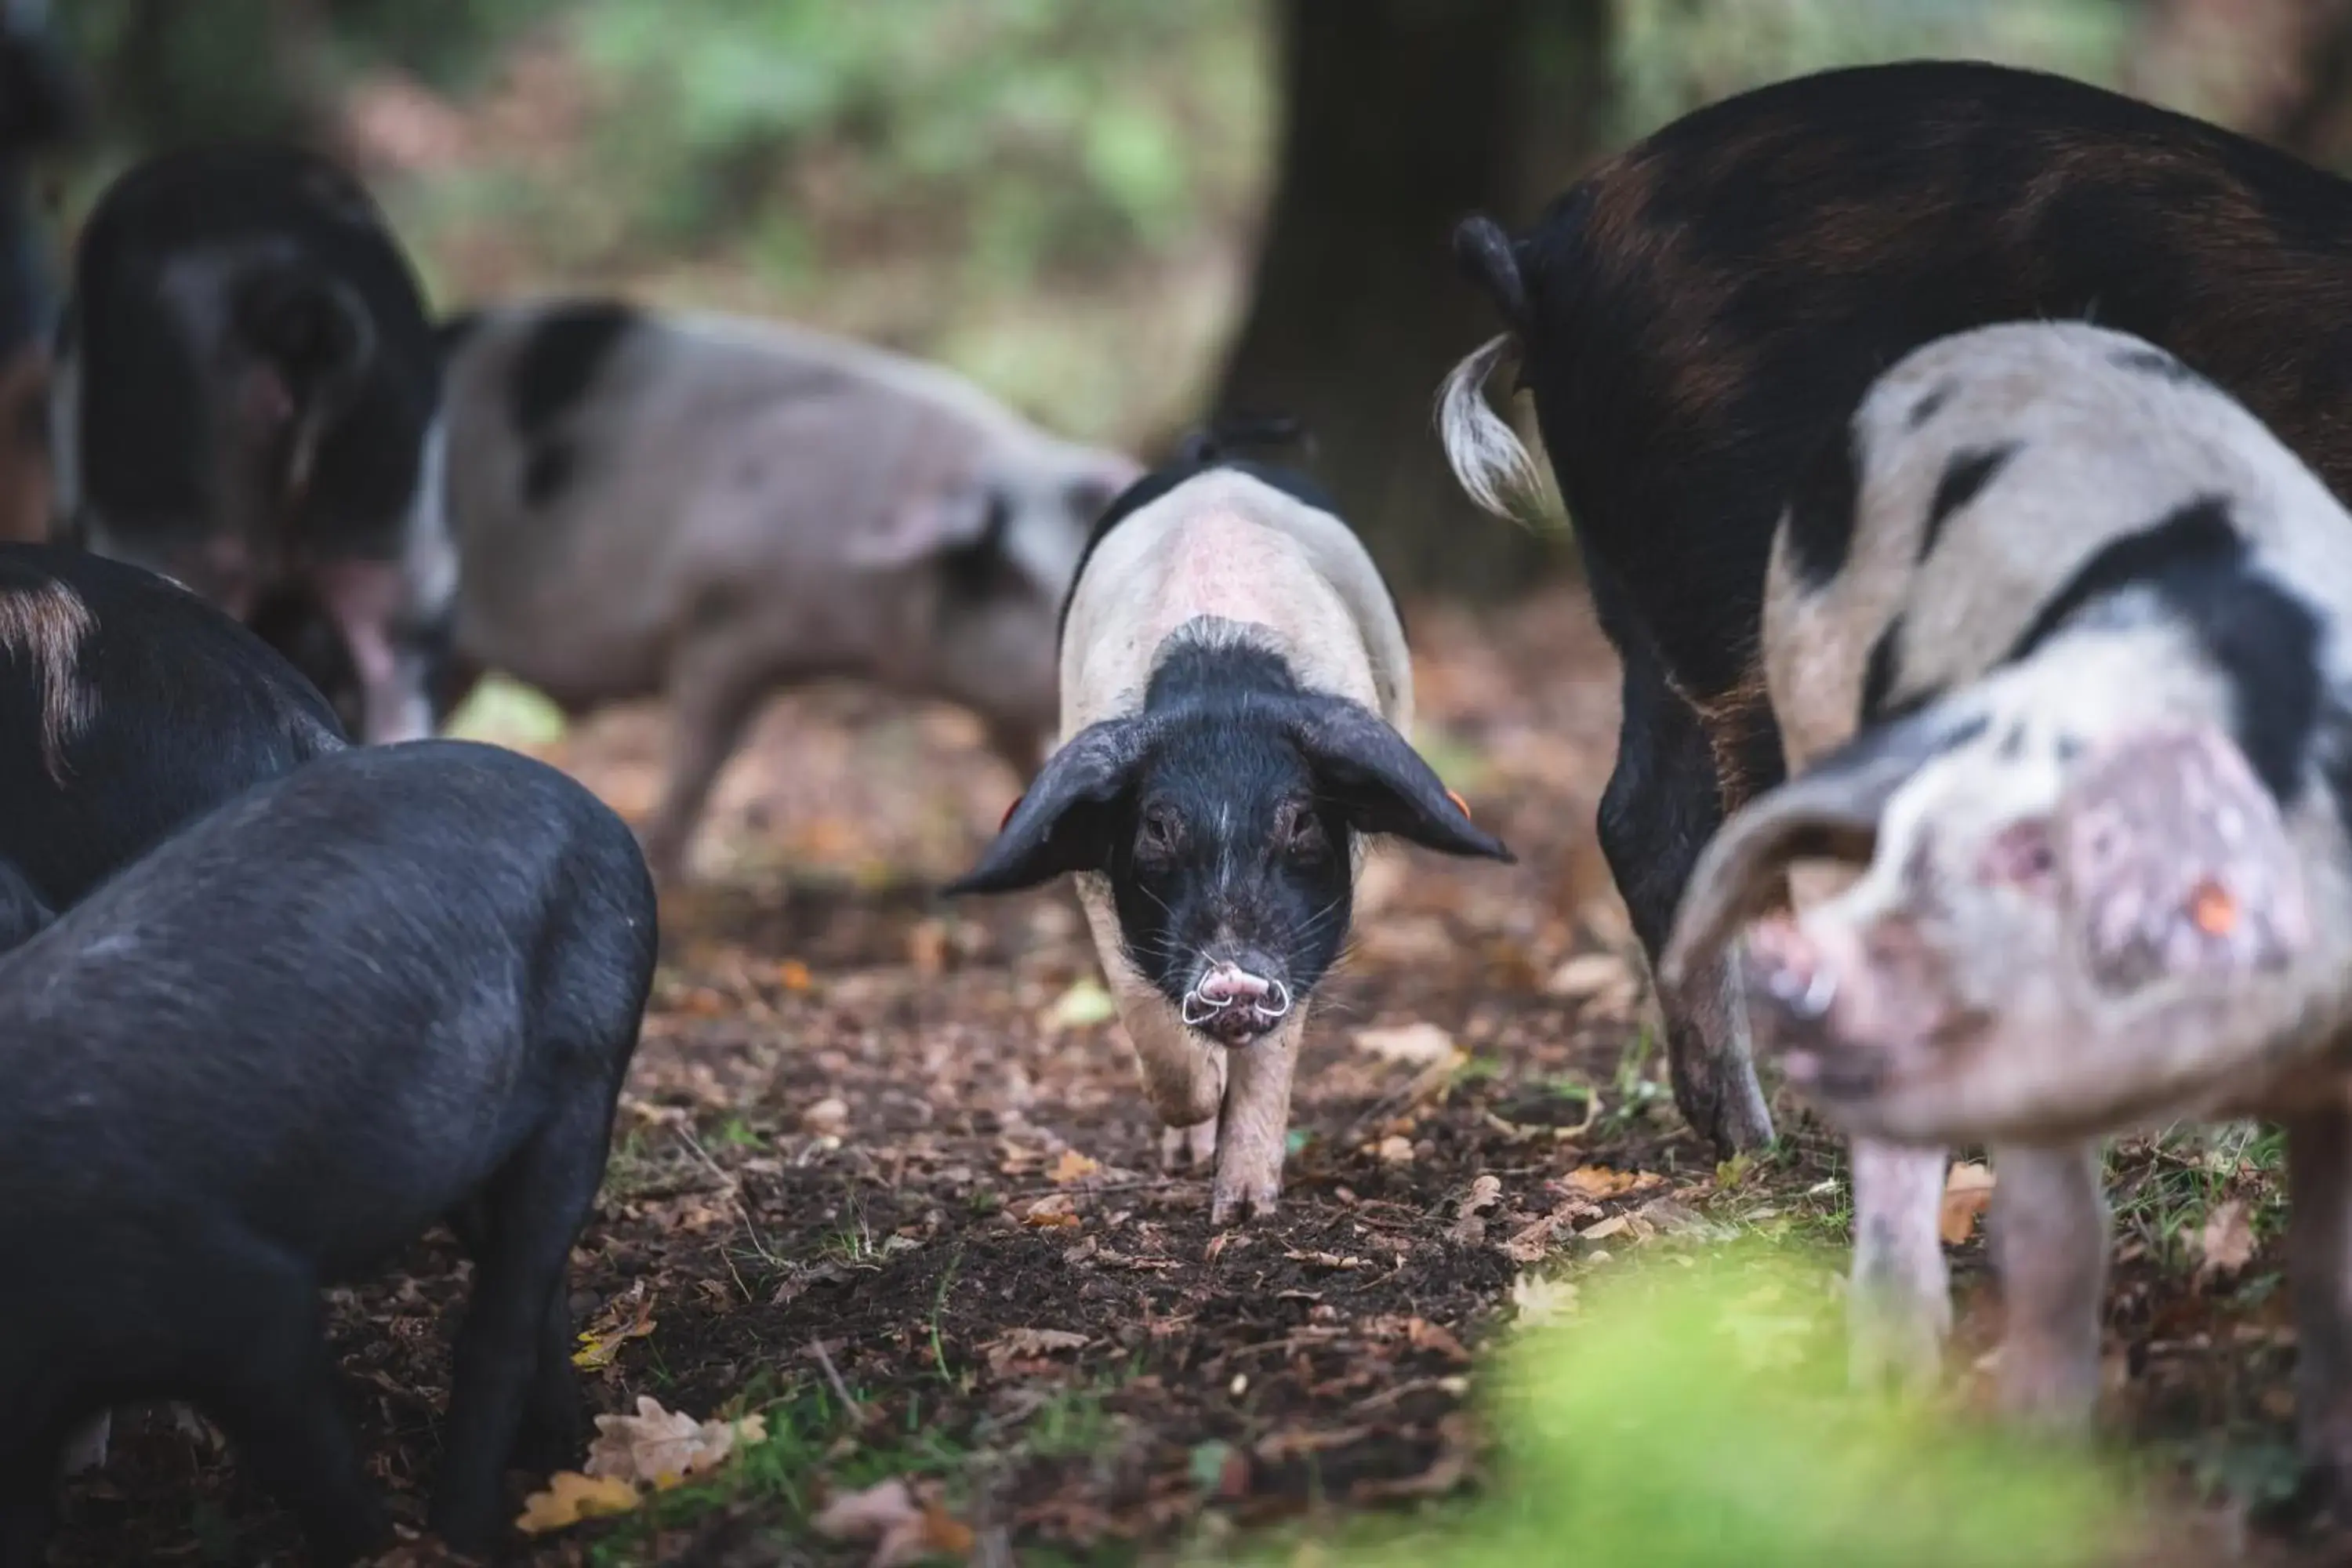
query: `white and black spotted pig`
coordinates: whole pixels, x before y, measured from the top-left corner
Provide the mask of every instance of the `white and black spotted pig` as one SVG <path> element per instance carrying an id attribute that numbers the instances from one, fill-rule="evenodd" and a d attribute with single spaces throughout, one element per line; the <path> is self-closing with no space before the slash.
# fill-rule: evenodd
<path id="1" fill-rule="evenodd" d="M 289 148 L 235 147 L 167 153 L 137 165 L 107 188 L 77 244 L 49 403 L 60 536 L 173 577 L 279 644 L 329 695 L 357 710 L 359 738 L 372 743 L 420 737 L 435 727 L 428 690 L 445 650 L 457 565 L 442 511 L 439 356 L 421 293 L 394 237 L 365 190 L 331 162 Z M 324 668 L 317 639 L 294 633 L 325 623 Z"/>
<path id="2" fill-rule="evenodd" d="M 1054 721 L 1055 617 L 1094 519 L 1140 470 L 1129 458 L 1053 437 L 953 373 L 878 349 L 785 325 L 719 315 L 646 313 L 615 300 L 562 298 L 517 303 L 454 317 L 444 328 L 452 427 L 448 497 L 464 563 L 457 647 L 463 660 L 522 679 L 572 712 L 657 692 L 668 698 L 676 735 L 667 789 L 645 837 L 657 874 L 676 878 L 711 785 L 764 699 L 791 684 L 843 674 L 962 704 L 984 720 L 996 748 L 1026 777 L 1041 761 Z"/>
<path id="3" fill-rule="evenodd" d="M 1685 984 L 1779 896 L 1784 868 L 1798 908 L 1748 927 L 1742 970 L 1759 1038 L 1829 1118 L 1853 1133 L 1859 1367 L 1932 1376 L 1950 1315 L 1937 1222 L 1946 1144 L 1990 1140 L 1999 1173 L 1990 1228 L 2008 1306 L 2000 1377 L 2011 1409 L 2064 1424 L 2087 1416 L 2096 1393 L 2105 1235 L 2097 1137 L 2184 1117 L 2274 1117 L 2288 1128 L 2294 1211 L 2288 1248 L 2301 1323 L 2303 1430 L 2313 1458 L 2337 1479 L 2352 1479 L 2352 669 L 2340 629 L 2352 623 L 2352 520 L 2315 475 L 2237 403 L 2143 340 L 2080 324 L 2016 324 L 1969 331 L 1913 353 L 1878 380 L 1783 516 L 1768 584 L 1764 657 L 1792 778 L 1736 815 L 1703 857 L 1669 952 L 1667 984 Z"/>
<path id="4" fill-rule="evenodd" d="M 1378 568 L 1318 487 L 1297 472 L 1234 461 L 1201 442 L 1124 495 L 1099 523 L 1066 606 L 1061 643 L 1062 742 L 977 866 L 951 892 L 1012 891 L 1072 871 L 1171 1163 L 1215 1157 L 1213 1221 L 1272 1211 L 1279 1195 L 1293 1072 L 1312 992 L 1339 952 L 1351 918 L 1354 880 L 1370 835 L 1393 835 L 1449 854 L 1511 859 L 1503 843 L 1479 829 L 1410 743 L 1412 679 L 1402 622 Z"/>

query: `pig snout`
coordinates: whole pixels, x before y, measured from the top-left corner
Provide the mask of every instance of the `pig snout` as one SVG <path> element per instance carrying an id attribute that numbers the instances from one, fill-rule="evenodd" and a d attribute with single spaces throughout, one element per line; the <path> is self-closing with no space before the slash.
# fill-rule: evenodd
<path id="1" fill-rule="evenodd" d="M 1286 984 L 1272 973 L 1273 964 L 1254 957 L 1245 963 L 1221 960 L 1206 966 L 1182 1001 L 1183 1023 L 1229 1047 L 1242 1047 L 1276 1026 L 1292 1010 L 1294 996 Z"/>
<path id="2" fill-rule="evenodd" d="M 1780 919 L 1751 926 L 1742 946 L 1741 974 L 1758 1044 L 1780 1057 L 1789 1079 L 1801 1087 L 1854 1091 L 1865 1090 L 1875 1077 L 1876 1054 L 1850 1036 L 1853 994 L 1862 989 L 1861 952 L 1837 939 L 1807 932 L 1791 920 Z"/>

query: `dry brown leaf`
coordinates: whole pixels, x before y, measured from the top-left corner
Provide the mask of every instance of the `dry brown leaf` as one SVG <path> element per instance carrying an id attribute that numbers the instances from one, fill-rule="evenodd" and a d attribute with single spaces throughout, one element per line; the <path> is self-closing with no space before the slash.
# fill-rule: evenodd
<path id="1" fill-rule="evenodd" d="M 1411 1140 L 1398 1135 L 1391 1135 L 1381 1139 L 1375 1151 L 1380 1160 L 1389 1163 L 1410 1163 L 1415 1155 Z"/>
<path id="2" fill-rule="evenodd" d="M 1009 1330 L 996 1340 L 982 1347 L 992 1370 L 1001 1373 L 1006 1366 L 1018 1360 L 1031 1360 L 1062 1352 L 1080 1349 L 1089 1342 L 1089 1336 L 1066 1331 L 1023 1327 Z"/>
<path id="3" fill-rule="evenodd" d="M 1569 959 L 1553 971 L 1543 987 L 1549 995 L 1569 1000 L 1580 1000 L 1599 995 L 1613 988 L 1632 984 L 1633 976 L 1625 963 L 1613 952 L 1591 952 Z"/>
<path id="4" fill-rule="evenodd" d="M 837 1495 L 811 1521 L 813 1529 L 833 1540 L 875 1540 L 877 1543 L 868 1568 L 902 1568 L 935 1556 L 961 1557 L 971 1552 L 973 1531 L 937 1504 L 919 1505 L 903 1479 L 893 1478 L 859 1491 Z"/>
<path id="5" fill-rule="evenodd" d="M 1974 1162 L 1960 1162 L 1950 1167 L 1940 1205 L 1938 1228 L 1945 1245 L 1959 1245 L 1969 1238 L 1978 1218 L 1989 1205 L 1997 1181 L 1994 1173 L 1989 1167 Z"/>
<path id="6" fill-rule="evenodd" d="M 1559 1179 L 1559 1184 L 1570 1192 L 1588 1199 L 1612 1197 L 1648 1184 L 1656 1184 L 1658 1178 L 1648 1173 L 1621 1171 L 1600 1165 L 1587 1165 L 1574 1169 Z"/>
<path id="7" fill-rule="evenodd" d="M 850 1110 L 845 1100 L 836 1097 L 826 1097 L 811 1105 L 803 1113 L 803 1123 L 813 1132 L 838 1136 L 846 1131 Z"/>
<path id="8" fill-rule="evenodd" d="M 1578 1233 L 1578 1239 L 1588 1242 L 1599 1242 L 1617 1236 L 1630 1229 L 1630 1223 L 1626 1215 L 1621 1214 L 1608 1217 Z"/>
<path id="9" fill-rule="evenodd" d="M 2255 1248 L 2249 1205 L 2241 1199 L 2229 1199 L 2214 1206 L 2200 1236 L 2200 1276 L 2231 1276 L 2242 1270 L 2252 1260 Z"/>
<path id="10" fill-rule="evenodd" d="M 807 965 L 797 959 L 788 959 L 779 963 L 774 973 L 775 983 L 787 992 L 797 994 L 808 992 L 813 987 L 813 975 Z"/>
<path id="11" fill-rule="evenodd" d="M 1357 1030 L 1353 1038 L 1358 1048 L 1391 1062 L 1420 1067 L 1448 1060 L 1456 1049 L 1454 1038 L 1447 1031 L 1431 1023 L 1418 1022 L 1400 1026 Z"/>
<path id="12" fill-rule="evenodd" d="M 1457 1206 L 1457 1214 L 1465 1215 L 1475 1214 L 1496 1204 L 1500 1198 L 1501 1184 L 1498 1178 L 1489 1173 L 1483 1173 L 1475 1177 Z"/>
<path id="13" fill-rule="evenodd" d="M 649 1337 L 656 1326 L 648 1300 L 641 1297 L 614 1302 L 590 1328 L 577 1335 L 582 1348 L 572 1355 L 574 1365 L 584 1370 L 596 1370 L 611 1365 L 624 1344 L 630 1340 Z"/>
<path id="14" fill-rule="evenodd" d="M 666 1490 L 688 1477 L 716 1468 L 740 1446 L 750 1446 L 765 1439 L 764 1418 L 755 1415 L 738 1422 L 699 1421 L 686 1413 L 667 1411 L 653 1397 L 639 1395 L 633 1415 L 598 1415 L 594 1420 L 599 1435 L 592 1446 L 583 1473 L 592 1478 L 649 1485 Z"/>
<path id="15" fill-rule="evenodd" d="M 1074 1149 L 1065 1149 L 1049 1173 L 1050 1179 L 1057 1184 L 1070 1184 L 1099 1172 L 1099 1163 Z"/>
<path id="16" fill-rule="evenodd" d="M 551 1476 L 548 1489 L 527 1495 L 524 1512 L 515 1520 L 516 1528 L 532 1536 L 569 1528 L 589 1518 L 629 1511 L 639 1506 L 640 1494 L 635 1484 L 617 1479 L 595 1479 L 579 1472 L 559 1471 Z"/>

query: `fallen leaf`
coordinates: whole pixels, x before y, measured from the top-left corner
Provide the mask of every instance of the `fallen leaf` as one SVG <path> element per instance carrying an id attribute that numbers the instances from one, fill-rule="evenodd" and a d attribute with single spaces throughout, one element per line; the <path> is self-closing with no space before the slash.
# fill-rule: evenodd
<path id="1" fill-rule="evenodd" d="M 944 972 L 950 943 L 949 932 L 946 921 L 934 918 L 920 921 L 908 931 L 908 947 L 909 962 L 918 973 L 927 977 L 936 977 Z"/>
<path id="2" fill-rule="evenodd" d="M 1990 1202 L 1996 1184 L 1995 1174 L 1985 1164 L 1970 1162 L 1955 1163 L 1948 1173 L 1940 1205 L 1938 1228 L 1944 1244 L 1956 1246 L 1966 1242 Z"/>
<path id="3" fill-rule="evenodd" d="M 2240 1272 L 2251 1262 L 2255 1247 L 2249 1206 L 2243 1200 L 2229 1199 L 2215 1206 L 2200 1232 L 2200 1276 L 2229 1276 Z"/>
<path id="4" fill-rule="evenodd" d="M 839 1135 L 845 1131 L 848 1124 L 849 1109 L 844 1100 L 836 1097 L 826 1097 L 811 1105 L 803 1114 L 803 1124 L 811 1131 L 822 1134 Z"/>
<path id="5" fill-rule="evenodd" d="M 1061 1193 L 1048 1194 L 1030 1204 L 1021 1216 L 1023 1224 L 1042 1228 L 1075 1228 L 1082 1223 L 1074 1211 L 1070 1195 Z"/>
<path id="6" fill-rule="evenodd" d="M 551 1476 L 548 1489 L 527 1495 L 524 1511 L 514 1522 L 524 1533 L 537 1535 L 568 1528 L 590 1518 L 630 1511 L 637 1507 L 641 1497 L 636 1486 L 618 1479 L 597 1479 L 574 1471 L 559 1471 Z"/>
<path id="7" fill-rule="evenodd" d="M 877 1542 L 868 1568 L 901 1568 L 934 1556 L 964 1557 L 971 1552 L 974 1532 L 937 1504 L 919 1505 L 904 1480 L 894 1478 L 860 1490 L 835 1497 L 811 1521 L 813 1529 L 833 1540 L 873 1539 Z"/>
<path id="8" fill-rule="evenodd" d="M 1357 1030 L 1353 1041 L 1358 1047 L 1390 1062 L 1416 1066 L 1425 1066 L 1449 1059 L 1456 1048 L 1454 1038 L 1446 1030 L 1429 1023 L 1418 1022 L 1401 1026 Z"/>
<path id="9" fill-rule="evenodd" d="M 1024 1327 L 1012 1329 L 982 1348 L 992 1371 L 999 1373 L 1014 1361 L 1034 1359 L 1065 1351 L 1075 1351 L 1089 1343 L 1089 1336 L 1066 1331 Z"/>
<path id="10" fill-rule="evenodd" d="M 1457 1205 L 1457 1214 L 1465 1215 L 1475 1214 L 1497 1203 L 1500 1197 L 1501 1183 L 1496 1176 L 1482 1173 L 1474 1179 L 1469 1188 Z"/>
<path id="11" fill-rule="evenodd" d="M 1574 1001 L 1594 996 L 1620 985 L 1632 983 L 1632 974 L 1623 961 L 1612 952 L 1591 952 L 1570 959 L 1554 970 L 1543 987 L 1549 995 Z"/>
<path id="12" fill-rule="evenodd" d="M 1578 1287 L 1572 1282 L 1521 1274 L 1512 1284 L 1511 1298 L 1518 1322 L 1538 1326 L 1560 1321 L 1574 1315 L 1578 1309 Z"/>
<path id="13" fill-rule="evenodd" d="M 1648 1173 L 1618 1171 L 1605 1166 L 1587 1165 L 1574 1169 L 1559 1179 L 1559 1184 L 1567 1190 L 1585 1198 L 1602 1198 L 1619 1195 L 1642 1185 L 1654 1184 L 1655 1177 L 1645 1183 Z"/>
<path id="14" fill-rule="evenodd" d="M 1391 1135 L 1382 1139 L 1378 1145 L 1376 1152 L 1380 1159 L 1388 1163 L 1409 1163 L 1415 1155 L 1411 1141 L 1400 1135 Z"/>
<path id="15" fill-rule="evenodd" d="M 788 959 L 778 964 L 775 973 L 776 983 L 783 989 L 795 994 L 807 992 L 813 986 L 813 976 L 807 965 L 799 960 Z"/>
<path id="16" fill-rule="evenodd" d="M 1088 975 L 1074 983 L 1049 1008 L 1043 1020 L 1043 1026 L 1049 1032 L 1107 1023 L 1116 1016 L 1116 1004 L 1109 992 L 1097 980 Z"/>
<path id="17" fill-rule="evenodd" d="M 1099 1163 L 1074 1149 L 1065 1149 L 1049 1173 L 1050 1179 L 1057 1184 L 1068 1184 L 1081 1180 L 1100 1171 Z"/>
<path id="18" fill-rule="evenodd" d="M 591 1478 L 651 1485 L 659 1490 L 673 1488 L 687 1477 L 717 1468 L 739 1445 L 749 1447 L 765 1438 L 764 1419 L 755 1415 L 740 1422 L 699 1421 L 686 1413 L 667 1411 L 652 1396 L 639 1395 L 634 1415 L 598 1415 L 594 1419 L 599 1435 L 591 1448 L 583 1472 Z"/>
<path id="19" fill-rule="evenodd" d="M 1631 1224 L 1625 1215 L 1617 1215 L 1606 1218 L 1578 1233 L 1578 1239 L 1588 1242 L 1598 1242 L 1614 1237 L 1626 1231 Z"/>
<path id="20" fill-rule="evenodd" d="M 626 1341 L 649 1337 L 656 1326 L 649 1301 L 618 1302 L 587 1330 L 577 1335 L 582 1348 L 572 1354 L 572 1364 L 586 1371 L 609 1367 Z"/>

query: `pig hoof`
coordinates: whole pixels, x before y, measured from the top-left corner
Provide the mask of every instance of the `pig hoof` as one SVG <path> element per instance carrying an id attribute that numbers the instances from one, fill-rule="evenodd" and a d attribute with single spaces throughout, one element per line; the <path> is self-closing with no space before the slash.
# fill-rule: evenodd
<path id="1" fill-rule="evenodd" d="M 1948 1306 L 1940 1316 L 1922 1305 L 1901 1310 L 1887 1303 L 1872 1305 L 1858 1301 L 1854 1304 L 1849 1350 L 1850 1380 L 1855 1388 L 1871 1391 L 1891 1388 L 1917 1394 L 1933 1389 L 1941 1377 L 1945 1340 L 1948 1331 Z"/>
<path id="2" fill-rule="evenodd" d="M 1236 1223 L 1271 1218 L 1276 1211 L 1279 1194 L 1279 1182 L 1270 1187 L 1216 1187 L 1213 1193 L 1212 1223 L 1213 1227 L 1224 1227 Z"/>
<path id="3" fill-rule="evenodd" d="M 1161 1136 L 1161 1160 L 1163 1170 L 1172 1172 L 1192 1169 L 1206 1169 L 1213 1164 L 1217 1143 L 1218 1120 L 1213 1118 L 1189 1126 L 1162 1128 Z"/>

